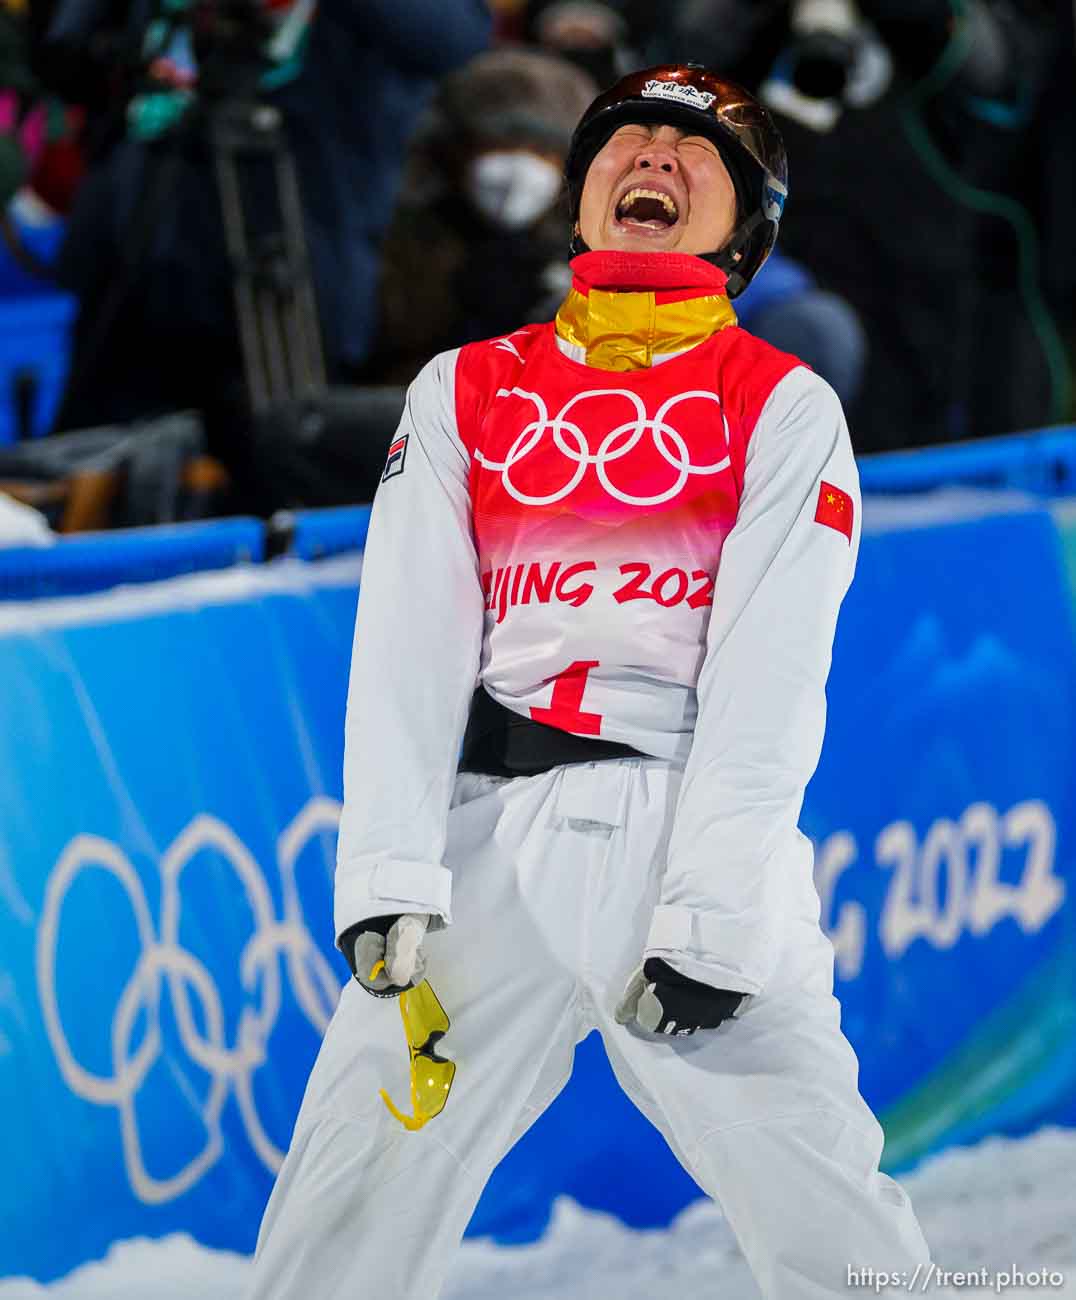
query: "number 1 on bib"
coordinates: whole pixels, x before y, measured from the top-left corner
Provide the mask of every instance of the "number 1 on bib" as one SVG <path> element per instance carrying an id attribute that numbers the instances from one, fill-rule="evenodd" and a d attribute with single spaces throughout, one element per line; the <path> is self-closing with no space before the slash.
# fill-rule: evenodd
<path id="1" fill-rule="evenodd" d="M 591 670 L 599 665 L 599 661 L 575 661 L 554 677 L 546 680 L 554 684 L 549 708 L 530 707 L 532 720 L 578 734 L 596 736 L 601 733 L 602 714 L 584 712 L 581 707 L 588 676 Z"/>

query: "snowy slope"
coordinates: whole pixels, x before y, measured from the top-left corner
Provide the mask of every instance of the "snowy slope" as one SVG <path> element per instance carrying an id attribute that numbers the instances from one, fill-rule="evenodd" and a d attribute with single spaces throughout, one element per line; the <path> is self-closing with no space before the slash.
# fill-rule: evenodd
<path id="1" fill-rule="evenodd" d="M 558 1203 L 548 1234 L 533 1246 L 505 1248 L 483 1241 L 465 1243 L 441 1300 L 653 1300 L 687 1295 L 704 1300 L 757 1300 L 758 1294 L 724 1220 L 712 1203 L 701 1201 L 687 1208 L 668 1230 L 634 1232 L 608 1216 L 592 1213 L 565 1199 Z M 943 1153 L 903 1180 L 911 1194 L 938 1265 L 949 1270 L 1051 1270 L 1065 1275 L 1063 1286 L 1010 1287 L 930 1286 L 926 1294 L 1076 1297 L 1076 1130 L 1047 1129 L 1022 1140 L 991 1139 L 974 1148 Z M 242 1256 L 206 1250 L 187 1237 L 172 1236 L 159 1241 L 138 1240 L 116 1244 L 105 1261 L 85 1266 L 49 1288 L 19 1278 L 0 1281 L 1 1300 L 240 1300 L 249 1262 Z"/>

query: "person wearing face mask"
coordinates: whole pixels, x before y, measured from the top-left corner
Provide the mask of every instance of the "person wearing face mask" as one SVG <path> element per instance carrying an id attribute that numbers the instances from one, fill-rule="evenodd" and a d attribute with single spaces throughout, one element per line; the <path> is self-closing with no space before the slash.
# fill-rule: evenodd
<path id="1" fill-rule="evenodd" d="M 366 371 L 372 382 L 408 383 L 437 351 L 506 331 L 523 322 L 550 318 L 570 278 L 560 205 L 564 163 L 574 124 L 599 89 L 588 75 L 558 57 L 537 51 L 505 48 L 483 54 L 441 84 L 429 118 L 409 160 L 404 196 L 396 211 L 384 245 L 378 348 Z"/>
<path id="2" fill-rule="evenodd" d="M 350 681 L 334 929 L 353 973 L 325 1038 L 260 1234 L 250 1300 L 335 1294 L 353 1277 L 372 1294 L 419 1300 L 438 1294 L 456 1246 L 492 1168 L 568 1081 L 575 1043 L 597 1028 L 621 1086 L 658 1128 L 699 1185 L 722 1204 L 765 1300 L 846 1297 L 850 1266 L 918 1277 L 929 1252 L 905 1192 L 878 1168 L 883 1132 L 857 1090 L 857 1064 L 833 996 L 833 949 L 820 927 L 809 840 L 796 828 L 804 791 L 820 753 L 834 624 L 854 569 L 860 534 L 858 477 L 839 401 L 820 377 L 737 326 L 734 303 L 773 248 L 788 188 L 784 148 L 767 112 L 744 91 L 694 64 L 638 71 L 598 98 L 582 117 L 567 157 L 574 281 L 554 320 L 438 355 L 416 380 L 374 505 L 364 564 Z M 375 1094 L 407 1087 L 397 1000 L 433 986 L 444 1011 L 422 1045 L 404 1001 L 416 1112 L 403 1130 Z"/>
<path id="3" fill-rule="evenodd" d="M 526 230 L 547 212 L 560 192 L 561 169 L 556 160 L 545 151 L 494 145 L 477 153 L 467 164 L 464 181 L 466 195 L 477 212 L 494 226 L 507 231 Z"/>

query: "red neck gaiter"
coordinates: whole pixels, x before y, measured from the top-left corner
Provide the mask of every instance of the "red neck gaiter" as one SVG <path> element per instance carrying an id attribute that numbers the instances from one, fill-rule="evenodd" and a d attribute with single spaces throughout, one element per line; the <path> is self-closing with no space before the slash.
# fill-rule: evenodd
<path id="1" fill-rule="evenodd" d="M 726 291 L 727 274 L 701 258 L 687 254 L 655 252 L 590 251 L 577 256 L 569 263 L 573 273 L 573 288 L 586 295 L 592 289 L 608 292 L 660 292 L 662 301 L 677 301 L 699 296 L 723 295 Z"/>

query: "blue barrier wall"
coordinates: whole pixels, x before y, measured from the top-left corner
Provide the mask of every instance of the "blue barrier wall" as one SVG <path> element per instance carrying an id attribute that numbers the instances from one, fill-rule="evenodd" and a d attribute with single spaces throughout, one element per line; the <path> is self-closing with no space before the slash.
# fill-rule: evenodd
<path id="1" fill-rule="evenodd" d="M 262 560 L 264 552 L 264 528 L 256 519 L 238 518 L 203 523 L 139 528 L 113 533 L 78 535 L 63 539 L 53 546 L 8 547 L 0 550 L 0 601 L 98 592 L 123 584 L 153 582 L 183 574 L 228 568 L 239 563 Z"/>
<path id="2" fill-rule="evenodd" d="M 319 1040 L 346 971 L 331 942 L 331 882 L 340 794 L 343 706 L 360 561 L 339 551 L 365 516 L 345 513 L 296 521 L 297 550 L 336 558 L 244 565 L 100 594 L 0 604 L 0 778 L 5 797 L 0 832 L 0 1102 L 9 1121 L 0 1191 L 0 1272 L 53 1278 L 122 1237 L 187 1229 L 207 1244 L 249 1251 Z M 845 1028 L 861 1057 L 863 1091 L 887 1124 L 887 1161 L 898 1168 L 935 1146 L 993 1131 L 1020 1132 L 1047 1120 L 1076 1123 L 1076 969 L 1072 782 L 1076 688 L 1071 511 L 1001 494 L 869 502 L 858 577 L 842 614 L 831 681 L 829 737 L 802 819 L 819 850 L 816 875 L 835 949 Z M 554 1195 L 566 1193 L 637 1225 L 664 1223 L 698 1191 L 614 1085 L 595 1039 L 580 1045 L 573 1084 L 495 1173 L 470 1228 L 519 1241 L 541 1232 Z"/>

